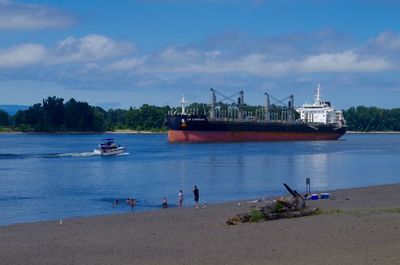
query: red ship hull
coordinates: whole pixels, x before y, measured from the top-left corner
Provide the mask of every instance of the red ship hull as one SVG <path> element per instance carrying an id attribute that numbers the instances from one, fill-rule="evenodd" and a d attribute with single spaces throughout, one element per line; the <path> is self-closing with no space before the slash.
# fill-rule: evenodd
<path id="1" fill-rule="evenodd" d="M 180 130 L 168 130 L 168 140 L 170 143 L 189 142 L 228 142 L 271 141 L 302 141 L 325 140 L 336 140 L 341 137 L 343 133 L 328 132 L 324 133 L 318 132 L 265 132 L 239 131 L 202 131 Z"/>

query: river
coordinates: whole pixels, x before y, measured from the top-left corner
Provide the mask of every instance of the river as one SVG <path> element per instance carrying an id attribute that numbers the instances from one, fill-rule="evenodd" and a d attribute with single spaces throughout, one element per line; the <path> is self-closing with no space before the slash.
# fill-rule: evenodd
<path id="1" fill-rule="evenodd" d="M 192 187 L 198 185 L 200 192 L 200 203 L 211 203 L 267 197 L 287 193 L 281 183 L 286 182 L 293 188 L 301 192 L 305 192 L 305 178 L 311 178 L 311 191 L 319 191 L 400 182 L 400 134 L 347 134 L 338 141 L 285 142 L 185 144 L 169 144 L 163 134 L 0 134 L 0 225 L 28 222 L 63 219 L 70 217 L 87 216 L 160 209 L 163 197 L 168 197 L 170 207 L 176 207 L 178 190 L 182 189 L 184 194 L 184 206 L 193 207 Z M 128 146 L 127 153 L 111 157 L 101 157 L 92 151 L 103 138 L 114 138 L 117 143 Z M 137 199 L 137 205 L 133 210 L 123 202 L 128 197 Z M 112 202 L 118 198 L 122 203 L 116 207 L 112 207 Z"/>

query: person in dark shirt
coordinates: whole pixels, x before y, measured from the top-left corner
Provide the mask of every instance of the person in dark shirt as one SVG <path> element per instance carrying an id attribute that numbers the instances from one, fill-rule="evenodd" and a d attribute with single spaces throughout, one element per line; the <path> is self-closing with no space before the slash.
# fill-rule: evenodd
<path id="1" fill-rule="evenodd" d="M 199 190 L 195 184 L 193 191 L 195 204 L 195 208 L 199 208 L 199 203 L 198 205 L 199 199 Z"/>

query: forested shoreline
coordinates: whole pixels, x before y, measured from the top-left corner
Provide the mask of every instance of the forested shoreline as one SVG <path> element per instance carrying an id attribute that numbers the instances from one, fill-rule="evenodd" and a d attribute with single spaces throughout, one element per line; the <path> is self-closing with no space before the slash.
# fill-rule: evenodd
<path id="1" fill-rule="evenodd" d="M 20 110 L 14 115 L 10 115 L 6 112 L 0 109 L 0 131 L 31 132 L 99 132 L 121 130 L 130 130 L 160 132 L 166 131 L 164 124 L 165 117 L 168 112 L 177 110 L 177 107 L 163 106 L 157 106 L 145 104 L 138 108 L 120 109 L 113 109 L 105 110 L 100 107 L 90 105 L 86 102 L 77 101 L 73 98 L 66 102 L 62 98 L 54 97 L 49 97 L 40 103 L 35 104 L 26 110 Z M 375 107 L 371 107 L 357 106 L 343 111 L 348 127 L 350 131 L 366 132 L 373 131 L 400 131 L 400 108 L 386 109 Z M 203 103 L 192 103 L 188 108 L 202 112 L 208 106 Z M 247 106 L 251 110 L 257 106 Z"/>

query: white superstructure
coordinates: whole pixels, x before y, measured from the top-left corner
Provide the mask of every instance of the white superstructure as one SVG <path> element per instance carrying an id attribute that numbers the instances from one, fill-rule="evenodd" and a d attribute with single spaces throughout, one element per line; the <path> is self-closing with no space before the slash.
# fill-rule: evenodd
<path id="1" fill-rule="evenodd" d="M 185 108 L 187 101 L 186 103 L 185 99 L 183 94 L 180 101 L 181 107 L 181 114 L 184 115 L 186 114 L 186 110 Z"/>
<path id="2" fill-rule="evenodd" d="M 319 83 L 316 92 L 315 98 L 313 104 L 303 104 L 302 107 L 296 108 L 296 110 L 300 115 L 300 120 L 307 123 L 312 123 L 333 124 L 344 125 L 344 120 L 342 112 L 334 109 L 329 101 L 322 100 L 320 92 L 320 86 Z"/>

